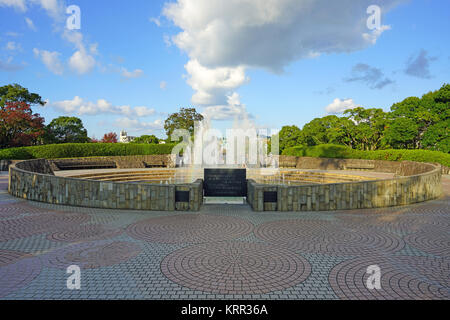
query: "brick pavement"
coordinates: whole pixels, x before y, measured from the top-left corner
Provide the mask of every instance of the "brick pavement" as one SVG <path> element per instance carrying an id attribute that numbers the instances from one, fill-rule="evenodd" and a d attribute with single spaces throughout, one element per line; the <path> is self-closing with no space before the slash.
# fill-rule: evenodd
<path id="1" fill-rule="evenodd" d="M 444 196 L 431 202 L 402 207 L 367 210 L 292 213 L 272 212 L 254 213 L 245 205 L 204 205 L 200 213 L 142 212 L 66 207 L 18 200 L 7 194 L 7 175 L 0 175 L 0 299 L 259 299 L 450 299 L 450 176 L 443 177 Z M 66 267 L 73 264 L 81 266 L 81 290 L 69 290 L 66 286 L 67 276 Z M 369 290 L 366 285 L 369 275 L 366 268 L 371 265 L 378 265 L 381 270 L 381 290 Z"/>

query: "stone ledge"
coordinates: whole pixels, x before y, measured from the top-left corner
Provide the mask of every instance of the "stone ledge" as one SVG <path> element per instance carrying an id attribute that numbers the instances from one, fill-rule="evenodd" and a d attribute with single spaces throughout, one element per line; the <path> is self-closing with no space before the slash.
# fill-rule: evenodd
<path id="1" fill-rule="evenodd" d="M 190 192 L 190 203 L 175 203 L 175 190 L 180 187 L 176 185 L 162 185 L 119 183 L 60 177 L 54 175 L 47 160 L 30 160 L 17 163 L 9 167 L 9 186 L 8 190 L 11 195 L 24 199 L 54 204 L 98 208 L 168 211 L 181 210 L 198 211 L 202 203 L 202 181 L 198 180 L 194 183 L 180 186 Z"/>
<path id="2" fill-rule="evenodd" d="M 248 194 L 247 199 L 254 211 L 320 211 L 373 208 L 406 205 L 438 198 L 442 193 L 442 187 L 441 180 L 442 170 L 440 165 L 412 162 L 390 163 L 386 161 L 367 160 L 375 166 L 378 170 L 383 169 L 387 172 L 393 172 L 400 177 L 391 179 L 312 185 L 291 186 L 281 185 L 258 184 L 252 179 L 248 179 Z M 299 161 L 310 169 L 322 169 L 335 168 L 351 161 L 339 159 L 328 159 L 304 158 Z M 264 202 L 264 192 L 277 192 L 277 203 Z"/>

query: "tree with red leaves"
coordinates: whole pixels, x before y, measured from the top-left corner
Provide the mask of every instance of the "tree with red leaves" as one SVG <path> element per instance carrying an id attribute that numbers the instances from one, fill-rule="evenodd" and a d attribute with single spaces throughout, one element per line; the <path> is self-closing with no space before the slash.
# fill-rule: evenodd
<path id="1" fill-rule="evenodd" d="M 29 104 L 25 102 L 6 102 L 4 107 L 0 108 L 0 148 L 18 147 L 25 146 L 29 146 L 37 144 L 44 133 L 44 118 L 37 114 L 34 115 Z"/>
<path id="2" fill-rule="evenodd" d="M 102 140 L 100 141 L 103 143 L 117 143 L 118 141 L 117 134 L 112 132 L 105 134 Z"/>

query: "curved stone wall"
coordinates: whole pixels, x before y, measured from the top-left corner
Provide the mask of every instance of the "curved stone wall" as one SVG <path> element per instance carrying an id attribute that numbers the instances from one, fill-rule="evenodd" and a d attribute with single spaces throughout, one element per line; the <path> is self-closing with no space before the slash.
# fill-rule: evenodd
<path id="1" fill-rule="evenodd" d="M 54 204 L 99 208 L 170 211 L 174 210 L 195 211 L 199 210 L 202 202 L 202 192 L 203 188 L 201 180 L 185 185 L 162 185 L 118 183 L 59 177 L 54 175 L 47 160 L 30 160 L 17 163 L 9 167 L 9 193 L 14 196 L 30 200 Z M 183 201 L 177 201 L 178 192 L 184 192 Z M 189 196 L 186 198 L 186 191 Z"/>
<path id="2" fill-rule="evenodd" d="M 406 205 L 425 201 L 437 198 L 442 194 L 441 174 L 441 166 L 432 164 L 407 161 L 399 162 L 371 160 L 335 159 L 307 158 L 293 157 L 285 160 L 284 165 L 304 169 L 339 170 L 368 170 L 393 173 L 397 176 L 391 179 L 337 183 L 297 186 L 259 184 L 252 180 L 248 180 L 248 194 L 247 199 L 254 211 L 319 211 L 372 208 Z"/>
<path id="3" fill-rule="evenodd" d="M 441 167 L 437 165 L 412 162 L 391 162 L 387 161 L 299 158 L 295 159 L 296 167 L 327 170 L 332 169 L 369 170 L 394 173 L 396 177 L 392 179 L 292 186 L 280 185 L 258 184 L 253 179 L 248 179 L 248 188 L 247 201 L 255 211 L 314 211 L 370 208 L 405 205 L 437 198 L 442 194 L 441 175 Z M 177 210 L 185 210 L 198 211 L 203 202 L 203 181 L 199 179 L 193 183 L 183 184 L 165 184 L 161 185 L 149 184 L 124 183 L 60 177 L 54 175 L 49 160 L 28 160 L 10 166 L 9 194 L 25 199 L 55 204 L 100 208 L 168 211 Z"/>

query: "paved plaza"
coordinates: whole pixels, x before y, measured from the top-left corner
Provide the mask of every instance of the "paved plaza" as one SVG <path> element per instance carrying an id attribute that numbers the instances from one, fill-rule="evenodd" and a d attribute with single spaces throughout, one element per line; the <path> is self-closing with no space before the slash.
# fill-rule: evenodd
<path id="1" fill-rule="evenodd" d="M 287 213 L 279 212 L 252 212 L 248 205 L 205 204 L 199 213 L 131 211 L 98 209 L 58 206 L 15 199 L 7 193 L 8 176 L 3 173 L 0 177 L 0 299 L 284 299 L 450 299 L 450 176 L 443 176 L 444 196 L 430 202 L 402 207 L 348 211 Z M 67 268 L 70 264 L 81 267 L 81 290 L 67 289 Z M 381 289 L 368 289 L 366 283 L 369 276 L 366 269 L 372 265 L 380 266 L 381 273 Z"/>

